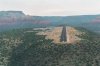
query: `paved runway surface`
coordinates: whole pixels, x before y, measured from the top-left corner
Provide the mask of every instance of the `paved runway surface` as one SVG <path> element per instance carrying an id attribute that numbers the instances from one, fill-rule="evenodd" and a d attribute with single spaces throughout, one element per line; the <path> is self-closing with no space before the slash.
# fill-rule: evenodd
<path id="1" fill-rule="evenodd" d="M 60 42 L 66 42 L 67 41 L 66 30 L 66 26 L 63 26 L 62 33 L 61 32 Z"/>

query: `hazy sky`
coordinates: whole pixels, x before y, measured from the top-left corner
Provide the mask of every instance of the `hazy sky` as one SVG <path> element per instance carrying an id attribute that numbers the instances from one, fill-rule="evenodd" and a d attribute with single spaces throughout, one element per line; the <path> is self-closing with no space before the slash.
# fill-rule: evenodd
<path id="1" fill-rule="evenodd" d="M 54 17 L 54 15 L 58 16 L 62 15 L 60 16 L 75 15 L 82 15 L 86 14 L 84 15 L 89 14 L 100 14 L 100 0 L 0 0 L 0 11 L 13 10 L 22 11 L 27 14 L 34 15 L 49 16 L 53 15 Z"/>

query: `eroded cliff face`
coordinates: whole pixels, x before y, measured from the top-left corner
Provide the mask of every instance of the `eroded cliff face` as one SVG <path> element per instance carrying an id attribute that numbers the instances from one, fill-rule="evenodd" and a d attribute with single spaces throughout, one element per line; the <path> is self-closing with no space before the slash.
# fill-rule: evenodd
<path id="1" fill-rule="evenodd" d="M 28 15 L 25 14 L 21 11 L 0 11 L 0 25 L 8 24 L 12 24 L 17 22 L 18 23 L 22 23 L 20 24 L 27 22 L 27 23 L 36 24 L 47 24 L 45 25 L 49 24 L 49 20 L 44 20 L 36 16 L 35 17 Z"/>
<path id="2" fill-rule="evenodd" d="M 0 14 L 0 24 L 6 23 L 10 23 L 20 20 L 26 19 L 27 18 L 28 20 L 29 17 L 25 15 L 22 11 L 1 11 Z"/>
<path id="3" fill-rule="evenodd" d="M 12 29 L 21 28 L 30 28 L 42 26 L 49 24 L 49 21 L 43 20 L 42 21 L 39 17 L 35 17 L 28 15 L 25 14 L 21 11 L 0 11 L 0 31 L 4 31 Z"/>

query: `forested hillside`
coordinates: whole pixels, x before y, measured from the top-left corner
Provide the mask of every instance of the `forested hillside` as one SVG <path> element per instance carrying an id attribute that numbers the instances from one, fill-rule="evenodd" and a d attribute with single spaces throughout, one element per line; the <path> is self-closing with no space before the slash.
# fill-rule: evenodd
<path id="1" fill-rule="evenodd" d="M 0 65 L 5 66 L 100 66 L 100 37 L 94 33 L 91 32 L 85 29 L 81 28 L 77 28 L 79 31 L 86 32 L 78 37 L 81 37 L 83 40 L 76 44 L 64 44 L 58 45 L 53 43 L 52 40 L 47 40 L 46 41 L 45 36 L 41 35 L 36 35 L 37 31 L 27 28 L 29 29 L 18 29 L 5 32 L 0 33 Z"/>

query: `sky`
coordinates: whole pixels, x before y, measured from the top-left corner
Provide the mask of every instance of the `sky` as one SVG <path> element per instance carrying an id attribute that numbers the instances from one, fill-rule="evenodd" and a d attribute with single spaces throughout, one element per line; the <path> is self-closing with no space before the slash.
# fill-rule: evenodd
<path id="1" fill-rule="evenodd" d="M 77 15 L 89 15 L 100 14 L 100 0 L 0 0 L 0 11 L 7 11 L 11 10 L 14 11 L 22 11 L 26 14 L 28 15 L 41 16 L 62 16 Z"/>

